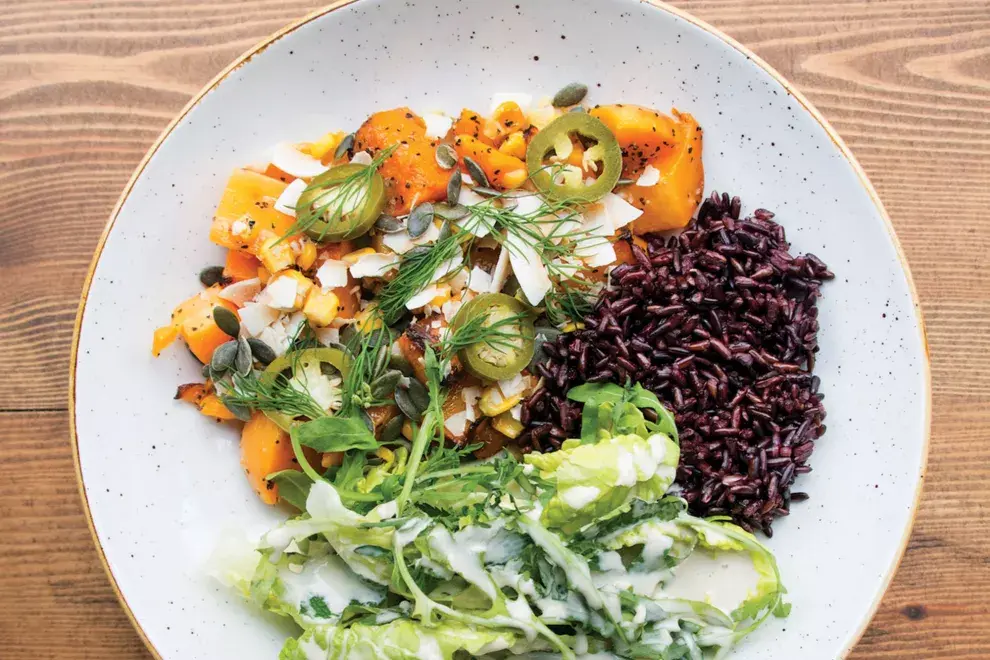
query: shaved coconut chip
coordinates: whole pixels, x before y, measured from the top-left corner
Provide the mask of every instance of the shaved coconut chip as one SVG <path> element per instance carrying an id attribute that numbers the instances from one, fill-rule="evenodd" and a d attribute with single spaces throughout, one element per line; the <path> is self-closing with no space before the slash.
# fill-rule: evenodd
<path id="1" fill-rule="evenodd" d="M 456 436 L 464 435 L 467 425 L 467 421 L 466 411 L 461 411 L 446 418 L 444 425 L 447 430 L 452 434 Z"/>
<path id="2" fill-rule="evenodd" d="M 596 238 L 594 243 L 589 247 L 590 253 L 584 257 L 584 261 L 589 267 L 596 268 L 606 266 L 615 262 L 617 258 L 613 243 L 607 239 L 603 238 Z"/>
<path id="3" fill-rule="evenodd" d="M 463 305 L 463 302 L 459 300 L 449 300 L 443 304 L 440 308 L 445 320 L 449 323 L 452 322 L 457 313 Z"/>
<path id="4" fill-rule="evenodd" d="M 283 142 L 276 145 L 273 150 L 272 164 L 279 169 L 293 176 L 308 178 L 314 177 L 330 169 L 317 159 L 300 151 L 292 144 Z"/>
<path id="5" fill-rule="evenodd" d="M 642 210 L 637 208 L 629 203 L 620 196 L 613 193 L 607 193 L 602 200 L 602 202 L 612 224 L 613 230 L 621 228 L 632 222 L 643 214 Z"/>
<path id="6" fill-rule="evenodd" d="M 340 332 L 339 328 L 325 327 L 312 329 L 317 339 L 322 345 L 327 346 L 340 343 Z"/>
<path id="7" fill-rule="evenodd" d="M 237 311 L 241 324 L 250 336 L 257 337 L 262 330 L 279 318 L 280 313 L 264 304 L 247 302 L 242 308 Z"/>
<path id="8" fill-rule="evenodd" d="M 226 287 L 219 292 L 219 297 L 240 306 L 255 298 L 261 290 L 261 283 L 259 278 L 252 278 L 231 284 Z"/>
<path id="9" fill-rule="evenodd" d="M 440 232 L 436 225 L 431 223 L 428 227 L 426 232 L 417 238 L 411 238 L 407 231 L 385 234 L 382 238 L 382 244 L 397 254 L 403 254 L 417 246 L 429 243 L 434 242 L 439 238 Z"/>
<path id="10" fill-rule="evenodd" d="M 440 138 L 445 137 L 452 125 L 453 119 L 441 113 L 425 113 L 422 117 L 426 125 L 426 130 L 425 135 L 429 138 Z"/>
<path id="11" fill-rule="evenodd" d="M 370 165 L 374 161 L 370 154 L 365 151 L 360 151 L 355 153 L 353 157 L 350 161 L 351 164 L 357 164 L 366 166 Z"/>
<path id="12" fill-rule="evenodd" d="M 481 397 L 481 388 L 476 386 L 470 386 L 462 389 L 461 393 L 466 407 L 467 420 L 472 422 L 477 419 L 476 407 L 478 401 Z"/>
<path id="13" fill-rule="evenodd" d="M 503 395 L 507 398 L 511 398 L 524 392 L 527 385 L 526 380 L 520 372 L 509 378 L 498 381 L 498 385 Z"/>
<path id="14" fill-rule="evenodd" d="M 474 206 L 485 202 L 487 198 L 462 185 L 458 199 L 458 203 L 464 206 Z"/>
<path id="15" fill-rule="evenodd" d="M 472 291 L 480 293 L 490 292 L 497 292 L 492 290 L 493 279 L 491 275 L 479 267 L 474 265 L 468 277 L 467 288 Z"/>
<path id="16" fill-rule="evenodd" d="M 307 183 L 301 179 L 296 178 L 283 191 L 274 204 L 274 208 L 278 211 L 296 218 L 296 209 L 300 196 L 307 187 Z"/>
<path id="17" fill-rule="evenodd" d="M 530 216 L 536 213 L 544 204 L 543 200 L 538 194 L 532 193 L 528 193 L 511 196 L 515 204 L 513 210 L 515 214 L 523 216 Z"/>
<path id="18" fill-rule="evenodd" d="M 324 291 L 335 288 L 347 286 L 348 280 L 348 263 L 338 260 L 328 259 L 320 266 L 315 275 L 317 279 Z"/>
<path id="19" fill-rule="evenodd" d="M 586 264 L 592 267 L 600 267 L 613 263 L 617 257 L 610 239 L 615 230 L 612 224 L 610 216 L 604 203 L 597 203 L 586 210 L 581 230 L 583 234 L 581 239 L 574 251 L 575 255 L 584 260 Z"/>
<path id="20" fill-rule="evenodd" d="M 538 305 L 553 285 L 541 260 L 534 248 L 515 235 L 511 234 L 506 237 L 504 252 L 508 251 L 512 269 L 528 302 L 532 305 Z"/>
<path id="21" fill-rule="evenodd" d="M 660 171 L 651 165 L 647 165 L 641 175 L 637 180 L 635 185 L 642 187 L 650 187 L 656 185 L 660 180 Z"/>
<path id="22" fill-rule="evenodd" d="M 437 282 L 461 268 L 463 264 L 463 255 L 458 254 L 453 257 L 444 261 L 437 267 L 431 280 L 433 282 Z"/>
<path id="23" fill-rule="evenodd" d="M 492 104 L 490 114 L 494 112 L 501 104 L 512 101 L 516 103 L 525 113 L 532 104 L 533 100 L 532 94 L 520 93 L 495 93 L 492 98 Z"/>
<path id="24" fill-rule="evenodd" d="M 442 288 L 436 285 L 432 285 L 425 288 L 410 298 L 405 305 L 407 309 L 414 310 L 423 307 L 436 297 L 442 293 Z"/>
<path id="25" fill-rule="evenodd" d="M 284 276 L 279 276 L 269 282 L 265 288 L 257 297 L 257 302 L 268 306 L 276 310 L 291 311 L 295 309 L 298 289 L 298 281 L 292 277 Z"/>
<path id="26" fill-rule="evenodd" d="M 517 421 L 521 421 L 522 404 L 518 404 L 512 407 L 509 412 L 511 417 Z"/>
<path id="27" fill-rule="evenodd" d="M 390 271 L 398 267 L 400 259 L 398 255 L 394 254 L 373 253 L 361 255 L 349 269 L 352 276 L 359 279 L 366 277 L 382 277 Z"/>
<path id="28" fill-rule="evenodd" d="M 509 250 L 503 246 L 499 254 L 498 260 L 491 276 L 491 283 L 489 291 L 492 293 L 499 293 L 505 284 L 509 273 L 510 262 L 509 255 Z"/>
<path id="29" fill-rule="evenodd" d="M 460 269 L 454 276 L 448 279 L 446 283 L 451 287 L 452 292 L 459 293 L 468 285 L 470 275 L 466 269 Z"/>
<path id="30" fill-rule="evenodd" d="M 558 110 L 548 104 L 530 110 L 527 114 L 530 123 L 538 129 L 542 130 L 558 116 Z"/>

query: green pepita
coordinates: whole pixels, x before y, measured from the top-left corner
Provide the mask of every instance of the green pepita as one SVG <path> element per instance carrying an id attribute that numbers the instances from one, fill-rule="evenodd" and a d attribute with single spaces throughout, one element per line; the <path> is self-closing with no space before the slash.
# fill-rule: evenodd
<path id="1" fill-rule="evenodd" d="M 358 415 L 361 420 L 370 433 L 374 434 L 374 423 L 372 419 L 365 409 L 360 409 Z"/>
<path id="2" fill-rule="evenodd" d="M 334 159 L 336 160 L 341 158 L 352 150 L 355 142 L 355 137 L 353 133 L 345 136 L 337 147 L 334 154 Z"/>
<path id="3" fill-rule="evenodd" d="M 407 231 L 412 238 L 417 238 L 425 234 L 434 218 L 434 205 L 429 202 L 425 202 L 416 206 L 410 214 L 407 220 Z"/>
<path id="4" fill-rule="evenodd" d="M 394 233 L 402 231 L 404 229 L 404 225 L 399 220 L 392 216 L 387 214 L 382 214 L 376 221 L 374 227 L 378 230 L 385 233 Z"/>
<path id="5" fill-rule="evenodd" d="M 554 96 L 552 102 L 552 106 L 560 108 L 574 106 L 581 102 L 587 94 L 588 90 L 588 86 L 581 83 L 573 82 L 560 89 Z"/>
<path id="6" fill-rule="evenodd" d="M 430 397 L 426 386 L 416 379 L 408 379 L 408 391 L 414 403 L 423 411 L 427 409 L 430 403 Z"/>
<path id="7" fill-rule="evenodd" d="M 450 170 L 455 167 L 457 163 L 457 155 L 454 149 L 448 144 L 440 144 L 437 148 L 435 154 L 436 161 L 441 168 Z"/>
<path id="8" fill-rule="evenodd" d="M 252 416 L 251 409 L 246 406 L 230 402 L 226 397 L 221 397 L 221 401 L 228 410 L 238 419 L 245 422 L 250 421 Z"/>
<path id="9" fill-rule="evenodd" d="M 452 231 L 451 222 L 447 219 L 442 225 L 438 235 L 437 242 L 446 241 L 452 235 Z"/>
<path id="10" fill-rule="evenodd" d="M 403 415 L 397 415 L 388 421 L 382 428 L 380 434 L 379 441 L 383 443 L 391 442 L 397 440 L 401 435 L 402 428 L 405 418 Z"/>
<path id="11" fill-rule="evenodd" d="M 224 281 L 224 266 L 212 266 L 203 269 L 199 274 L 200 282 L 206 287 L 211 287 Z"/>
<path id="12" fill-rule="evenodd" d="M 500 191 L 491 188 L 487 186 L 476 186 L 471 189 L 477 194 L 485 196 L 492 197 L 501 195 Z"/>
<path id="13" fill-rule="evenodd" d="M 266 366 L 276 359 L 275 351 L 267 345 L 264 341 L 256 338 L 248 338 L 247 342 L 255 359 L 261 364 Z"/>
<path id="14" fill-rule="evenodd" d="M 475 183 L 485 187 L 489 187 L 490 183 L 484 171 L 478 163 L 469 157 L 465 156 L 464 159 L 464 164 L 469 174 Z"/>
<path id="15" fill-rule="evenodd" d="M 227 371 L 233 366 L 237 355 L 238 347 L 237 340 L 224 343 L 215 350 L 211 359 L 210 366 L 212 373 L 219 375 Z"/>
<path id="16" fill-rule="evenodd" d="M 460 171 L 456 170 L 449 179 L 446 191 L 446 198 L 449 206 L 457 205 L 462 185 L 462 175 Z"/>
<path id="17" fill-rule="evenodd" d="M 536 326 L 534 336 L 534 352 L 533 357 L 528 367 L 531 372 L 535 372 L 537 364 L 546 360 L 549 357 L 543 347 L 546 343 L 553 343 L 562 333 L 559 329 L 548 326 Z"/>
<path id="18" fill-rule="evenodd" d="M 223 306 L 216 306 L 213 310 L 213 317 L 216 324 L 224 333 L 232 337 L 237 337 L 239 334 L 240 326 L 239 321 L 235 313 Z"/>
<path id="19" fill-rule="evenodd" d="M 434 211 L 436 216 L 447 220 L 458 220 L 467 216 L 469 212 L 468 208 L 466 206 L 458 204 L 452 206 L 444 203 L 439 203 L 435 205 Z"/>
<path id="20" fill-rule="evenodd" d="M 425 411 L 425 407 L 419 408 L 414 402 L 412 397 L 407 389 L 400 387 L 395 390 L 395 403 L 404 415 L 414 422 L 418 423 L 421 421 L 423 412 Z"/>
<path id="21" fill-rule="evenodd" d="M 247 376 L 251 371 L 254 363 L 251 347 L 245 338 L 241 337 L 237 342 L 238 345 L 233 365 L 236 372 L 242 376 Z"/>
<path id="22" fill-rule="evenodd" d="M 394 393 L 399 382 L 403 377 L 401 371 L 389 369 L 371 383 L 371 394 L 376 399 L 386 399 Z"/>

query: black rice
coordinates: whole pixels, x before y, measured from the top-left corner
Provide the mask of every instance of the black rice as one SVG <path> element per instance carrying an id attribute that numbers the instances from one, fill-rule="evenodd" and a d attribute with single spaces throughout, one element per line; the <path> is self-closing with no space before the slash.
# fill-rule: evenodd
<path id="1" fill-rule="evenodd" d="M 527 428 L 518 440 L 525 450 L 553 451 L 564 438 L 578 435 L 581 407 L 565 398 L 567 390 L 581 382 L 640 382 L 674 411 L 681 438 L 681 458 L 676 481 L 695 516 L 728 515 L 745 528 L 771 534 L 774 517 L 789 514 L 791 502 L 807 499 L 807 493 L 791 491 L 796 476 L 811 471 L 809 460 L 817 440 L 825 431 L 825 412 L 819 378 L 813 375 L 819 328 L 816 303 L 822 281 L 834 277 L 823 262 L 812 254 L 791 256 L 783 228 L 772 220 L 774 214 L 762 209 L 741 220 L 739 198 L 715 193 L 701 205 L 698 216 L 678 237 L 649 236 L 646 250 L 630 245 L 636 263 L 619 265 L 611 273 L 610 282 L 580 330 L 563 335 L 545 347 L 547 359 L 536 368 L 543 379 L 542 387 L 524 402 L 522 421 Z"/>

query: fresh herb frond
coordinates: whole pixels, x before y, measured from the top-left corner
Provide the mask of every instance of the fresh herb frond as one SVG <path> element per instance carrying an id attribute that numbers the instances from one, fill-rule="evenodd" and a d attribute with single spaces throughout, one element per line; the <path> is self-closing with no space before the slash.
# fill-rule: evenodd
<path id="1" fill-rule="evenodd" d="M 457 232 L 444 237 L 429 246 L 420 246 L 424 249 L 415 248 L 402 256 L 396 276 L 383 287 L 376 298 L 376 305 L 386 325 L 394 324 L 406 311 L 405 305 L 415 295 L 431 284 L 438 268 L 445 262 L 461 254 L 463 245 L 473 238 L 466 232 Z"/>
<path id="2" fill-rule="evenodd" d="M 596 297 L 591 290 L 577 286 L 570 286 L 567 281 L 559 283 L 546 294 L 544 302 L 547 317 L 552 324 L 559 326 L 571 322 L 580 322 L 591 312 L 594 307 Z"/>
<path id="3" fill-rule="evenodd" d="M 391 350 L 391 333 L 383 326 L 380 314 L 377 309 L 371 309 L 368 314 L 366 325 L 374 330 L 356 332 L 344 346 L 350 354 L 349 367 L 343 381 L 343 403 L 339 414 L 346 416 L 356 413 L 359 409 L 387 402 L 375 400 L 371 393 L 370 383 L 382 373 L 387 363 L 382 357 L 382 353 Z"/>
<path id="4" fill-rule="evenodd" d="M 230 382 L 222 381 L 216 385 L 223 390 L 220 396 L 223 403 L 264 412 L 276 412 L 292 417 L 304 417 L 315 419 L 326 416 L 326 412 L 305 389 L 298 389 L 291 384 L 284 374 L 279 374 L 268 382 L 253 375 L 243 376 L 234 373 Z"/>
<path id="5" fill-rule="evenodd" d="M 486 345 L 495 350 L 503 352 L 517 348 L 521 335 L 518 330 L 521 323 L 526 320 L 528 314 L 520 313 L 491 321 L 489 314 L 479 314 L 467 320 L 450 331 L 445 338 L 441 341 L 440 352 L 441 359 L 448 359 L 459 350 L 481 343 Z"/>
<path id="6" fill-rule="evenodd" d="M 280 240 L 308 231 L 321 221 L 326 223 L 326 230 L 318 237 L 319 241 L 329 228 L 337 226 L 345 214 L 345 209 L 359 209 L 369 192 L 373 178 L 378 169 L 395 150 L 398 145 L 393 145 L 378 152 L 370 164 L 348 176 L 342 182 L 329 184 L 318 176 L 305 188 L 296 207 L 296 220 Z M 352 223 L 357 221 L 356 215 Z"/>

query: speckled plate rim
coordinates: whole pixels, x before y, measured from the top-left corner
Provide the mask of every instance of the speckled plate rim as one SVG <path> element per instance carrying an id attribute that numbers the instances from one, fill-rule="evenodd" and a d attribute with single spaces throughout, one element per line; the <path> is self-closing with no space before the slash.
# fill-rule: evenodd
<path id="1" fill-rule="evenodd" d="M 930 354 L 922 309 L 910 268 L 889 216 L 874 187 L 860 164 L 844 141 L 826 119 L 806 97 L 769 64 L 738 41 L 709 24 L 660 0 L 639 0 L 645 4 L 673 15 L 720 39 L 744 55 L 778 82 L 820 125 L 852 168 L 880 215 L 892 242 L 907 281 L 917 319 L 923 352 L 923 368 L 925 381 L 924 440 L 909 523 L 905 527 L 897 552 L 884 576 L 882 586 L 859 627 L 841 654 L 844 659 L 859 642 L 873 618 L 903 558 L 915 522 L 925 477 L 931 438 L 932 399 Z M 73 330 L 70 358 L 69 389 L 70 441 L 76 478 L 84 514 L 101 563 L 114 592 L 130 622 L 153 657 L 163 660 L 131 609 L 115 578 L 96 530 L 86 493 L 79 455 L 75 403 L 76 374 L 80 333 L 94 274 L 109 235 L 122 208 L 147 165 L 169 135 L 203 98 L 218 87 L 230 74 L 282 38 L 314 20 L 361 0 L 339 0 L 292 23 L 265 38 L 238 57 L 195 94 L 158 137 L 142 159 L 123 190 L 102 233 L 85 277 Z"/>

